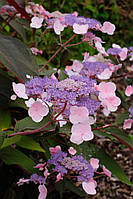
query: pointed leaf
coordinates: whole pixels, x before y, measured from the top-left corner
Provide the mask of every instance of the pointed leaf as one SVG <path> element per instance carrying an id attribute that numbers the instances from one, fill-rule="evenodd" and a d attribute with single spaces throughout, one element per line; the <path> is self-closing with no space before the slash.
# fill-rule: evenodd
<path id="1" fill-rule="evenodd" d="M 32 173 L 36 172 L 36 170 L 32 168 L 36 165 L 35 164 L 33 160 L 32 160 L 27 156 L 23 153 L 18 150 L 11 147 L 7 147 L 0 150 L 0 157 L 5 163 L 9 165 L 14 164 L 20 165 L 22 168 Z"/>
<path id="2" fill-rule="evenodd" d="M 5 67 L 12 73 L 16 76 L 22 81 L 27 81 L 26 74 L 33 75 L 33 76 L 38 74 L 37 69 L 38 71 L 38 67 L 35 60 L 34 56 L 33 56 L 31 51 L 27 46 L 17 39 L 7 36 L 0 34 L 0 60 Z"/>
<path id="3" fill-rule="evenodd" d="M 14 131 L 16 132 L 19 131 L 30 130 L 37 129 L 43 126 L 48 122 L 50 121 L 50 119 L 49 115 L 45 117 L 44 118 L 41 122 L 37 123 L 33 121 L 30 117 L 27 117 L 21 120 L 16 123 Z M 51 125 L 45 128 L 45 130 L 50 130 L 56 126 L 53 124 L 51 124 Z"/>
<path id="4" fill-rule="evenodd" d="M 11 124 L 11 116 L 9 111 L 4 109 L 1 109 L 0 112 L 0 130 L 3 130 L 9 128 Z"/>
<path id="5" fill-rule="evenodd" d="M 37 151 L 44 152 L 46 151 L 40 146 L 40 144 L 35 141 L 30 137 L 26 136 L 22 136 L 21 139 L 22 140 L 18 140 L 20 141 L 16 143 L 17 145 L 23 148 Z"/>
<path id="6" fill-rule="evenodd" d="M 117 136 L 128 144 L 133 148 L 133 140 L 128 136 L 129 135 L 125 133 L 125 132 L 118 128 L 114 127 L 111 127 L 107 128 L 107 131 L 111 133 L 112 134 L 113 134 Z"/>
<path id="7" fill-rule="evenodd" d="M 20 142 L 21 136 L 19 135 L 17 135 L 9 138 L 5 138 L 3 143 L 0 148 L 1 148 L 1 149 L 11 145 L 14 144 L 16 144 L 19 140 Z"/>

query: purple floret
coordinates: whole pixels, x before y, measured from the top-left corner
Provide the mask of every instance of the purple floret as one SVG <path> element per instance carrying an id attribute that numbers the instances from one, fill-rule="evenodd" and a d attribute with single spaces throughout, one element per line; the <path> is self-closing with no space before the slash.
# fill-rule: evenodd
<path id="1" fill-rule="evenodd" d="M 101 74 L 104 70 L 105 69 L 110 67 L 108 65 L 101 62 L 94 62 L 84 61 L 83 63 L 84 67 L 82 69 L 80 73 L 82 76 L 89 76 L 87 77 L 93 76 L 99 74 Z"/>
<path id="2" fill-rule="evenodd" d="M 119 48 L 109 48 L 107 51 L 108 54 L 115 55 L 119 55 L 119 54 L 121 51 L 121 49 Z"/>
<path id="3" fill-rule="evenodd" d="M 32 181 L 36 184 L 45 184 L 45 178 L 43 178 L 43 177 L 36 174 L 33 174 L 32 176 L 31 174 L 30 181 Z"/>

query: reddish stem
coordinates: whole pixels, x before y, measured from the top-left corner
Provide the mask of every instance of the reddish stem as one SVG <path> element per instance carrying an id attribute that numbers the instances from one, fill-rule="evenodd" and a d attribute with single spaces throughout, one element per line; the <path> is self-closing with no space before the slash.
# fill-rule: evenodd
<path id="1" fill-rule="evenodd" d="M 48 126 L 53 122 L 51 121 L 56 121 L 56 118 L 62 113 L 63 113 L 66 107 L 67 103 L 65 101 L 65 104 L 63 108 L 60 113 L 59 113 L 53 118 L 54 119 L 50 121 L 43 126 L 38 129 L 25 131 L 26 132 L 18 132 L 8 135 L 10 137 L 17 135 L 25 135 L 34 134 L 40 132 L 40 131 L 42 132 L 49 132 L 47 131 L 42 131 L 40 130 L 42 130 Z"/>
<path id="2" fill-rule="evenodd" d="M 133 148 L 127 143 L 123 140 L 121 139 L 117 136 L 113 134 L 110 134 L 117 139 L 123 144 L 129 148 L 131 152 L 132 151 L 133 153 Z"/>
<path id="3" fill-rule="evenodd" d="M 7 3 L 15 8 L 22 16 L 23 17 L 25 17 L 29 23 L 31 22 L 31 18 L 25 10 L 25 9 L 20 6 L 13 0 L 6 0 Z"/>
<path id="4" fill-rule="evenodd" d="M 30 135 L 28 134 L 34 134 L 39 132 L 48 126 L 53 122 L 51 121 L 50 121 L 43 126 L 38 129 L 34 130 L 27 131 L 23 132 L 18 132 L 8 135 L 10 137 L 17 135 L 28 135 L 26 134 Z"/>
<path id="5" fill-rule="evenodd" d="M 65 48 L 65 45 L 71 41 L 76 35 L 75 33 L 72 37 L 63 44 L 61 46 L 49 60 L 45 63 L 39 71 L 40 73 L 50 61 L 63 49 L 61 48 Z"/>

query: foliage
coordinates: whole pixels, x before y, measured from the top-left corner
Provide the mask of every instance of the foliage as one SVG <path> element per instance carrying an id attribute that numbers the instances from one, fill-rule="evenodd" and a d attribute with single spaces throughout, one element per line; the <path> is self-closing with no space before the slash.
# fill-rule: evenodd
<path id="1" fill-rule="evenodd" d="M 101 138 L 107 139 L 111 142 L 118 143 L 132 151 L 133 151 L 133 136 L 129 133 L 133 122 L 133 105 L 130 97 L 133 93 L 133 69 L 132 65 L 133 57 L 133 49 L 131 40 L 132 30 L 131 22 L 132 18 L 132 13 L 126 14 L 123 9 L 124 6 L 132 6 L 130 1 L 123 5 L 115 0 L 111 0 L 107 3 L 103 1 L 93 1 L 89 0 L 79 1 L 56 1 L 42 1 L 34 0 L 33 2 L 39 4 L 28 4 L 28 1 L 18 0 L 14 1 L 2 0 L 0 3 L 0 15 L 1 29 L 0 38 L 0 153 L 1 165 L 0 169 L 4 178 L 7 171 L 9 175 L 7 181 L 5 179 L 0 196 L 2 198 L 21 198 L 37 198 L 38 192 L 34 184 L 39 184 L 40 199 L 45 199 L 46 187 L 48 188 L 48 193 L 47 198 L 72 198 L 71 191 L 77 197 L 88 197 L 87 194 L 94 195 L 96 186 L 95 176 L 93 180 L 93 175 L 104 174 L 110 177 L 110 173 L 124 183 L 130 186 L 133 185 L 115 159 L 108 154 L 104 148 L 100 148 L 94 138 L 101 141 Z M 63 23 L 68 13 L 73 13 L 73 15 L 79 21 L 72 24 Z M 89 22 L 90 28 L 84 21 L 87 17 L 99 20 Z M 32 182 L 32 185 L 26 185 L 17 187 L 25 182 Z M 85 16 L 80 20 L 77 16 L 76 10 L 80 16 Z M 73 164 L 77 163 L 71 168 L 67 161 L 69 161 Z M 102 41 L 106 41 L 105 48 L 102 45 Z M 46 10 L 41 11 L 43 8 L 38 5 L 41 4 Z M 112 48 L 112 43 L 119 45 Z M 27 12 L 28 5 L 32 11 Z M 90 188 L 85 188 L 84 183 Z M 90 172 L 90 178 L 86 175 Z M 81 180 L 85 176 L 87 176 L 85 180 Z M 43 15 L 43 22 L 40 21 Z M 40 28 L 36 27 L 41 23 Z M 33 22 L 34 17 L 37 22 Z M 98 51 L 100 55 L 95 55 Z M 49 19 L 53 20 L 50 24 Z M 115 26 L 117 27 L 114 34 Z M 122 19 L 123 23 L 119 23 Z"/>

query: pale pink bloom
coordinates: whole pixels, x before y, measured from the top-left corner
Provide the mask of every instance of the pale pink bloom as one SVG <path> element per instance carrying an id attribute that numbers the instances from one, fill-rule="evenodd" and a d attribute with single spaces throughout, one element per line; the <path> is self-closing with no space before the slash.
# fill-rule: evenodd
<path id="1" fill-rule="evenodd" d="M 80 72 L 83 67 L 83 64 L 77 60 L 74 60 L 73 63 L 72 67 L 73 71 L 78 72 Z"/>
<path id="2" fill-rule="evenodd" d="M 102 31 L 101 26 L 100 28 L 99 24 L 97 24 L 96 27 L 98 30 Z"/>
<path id="3" fill-rule="evenodd" d="M 73 15 L 77 17 L 78 16 L 78 12 L 76 10 L 75 12 L 74 10 Z"/>
<path id="4" fill-rule="evenodd" d="M 33 15 L 34 14 L 30 6 L 26 6 L 25 9 L 25 10 L 28 14 L 32 14 Z"/>
<path id="5" fill-rule="evenodd" d="M 115 65 L 110 63 L 108 64 L 111 71 L 114 72 L 121 68 L 122 66 L 122 64 Z"/>
<path id="6" fill-rule="evenodd" d="M 120 49 L 122 50 L 119 54 L 121 61 L 124 61 L 127 57 L 128 50 L 129 49 L 125 48 Z"/>
<path id="7" fill-rule="evenodd" d="M 105 69 L 104 70 L 101 74 L 98 74 L 97 77 L 102 80 L 106 80 L 110 78 L 112 74 L 112 71 L 107 68 Z"/>
<path id="8" fill-rule="evenodd" d="M 57 80 L 56 75 L 55 77 L 54 72 L 51 76 L 51 79 L 56 80 Z"/>
<path id="9" fill-rule="evenodd" d="M 45 167 L 45 170 L 43 174 L 44 174 L 45 178 L 46 180 L 47 178 L 50 174 L 48 171 L 47 167 Z"/>
<path id="10" fill-rule="evenodd" d="M 108 176 L 109 177 L 111 177 L 111 173 L 103 164 L 103 168 L 102 166 L 104 174 Z"/>
<path id="11" fill-rule="evenodd" d="M 28 183 L 30 180 L 31 179 L 26 179 L 23 178 L 19 179 L 19 181 L 17 183 L 18 186 L 20 186 L 24 184 L 24 183 Z"/>
<path id="12" fill-rule="evenodd" d="M 74 23 L 73 26 L 73 32 L 77 34 L 86 34 L 88 30 L 88 24 L 82 25 L 81 25 Z"/>
<path id="13" fill-rule="evenodd" d="M 33 121 L 38 122 L 40 122 L 43 118 L 45 116 L 49 113 L 49 110 L 47 106 L 41 103 L 43 102 L 39 101 L 35 101 L 31 106 L 28 111 L 29 116 L 31 117 Z"/>
<path id="14" fill-rule="evenodd" d="M 38 168 L 39 170 L 43 170 L 46 163 L 39 163 L 41 164 L 36 164 L 38 165 L 34 166 L 34 168 Z"/>
<path id="15" fill-rule="evenodd" d="M 120 104 L 121 102 L 120 98 L 119 98 L 116 96 L 109 96 L 111 97 L 104 98 L 102 101 L 102 105 L 107 107 L 108 110 L 113 112 L 117 110 L 117 108 Z"/>
<path id="16" fill-rule="evenodd" d="M 97 91 L 99 91 L 99 85 L 95 84 L 94 85 L 94 89 Z"/>
<path id="17" fill-rule="evenodd" d="M 82 186 L 84 190 L 87 194 L 94 195 L 96 194 L 96 189 L 95 189 L 97 185 L 96 181 L 92 179 L 91 179 L 87 182 L 82 182 Z"/>
<path id="18" fill-rule="evenodd" d="M 133 71 L 133 63 L 131 66 L 131 71 Z"/>
<path id="19" fill-rule="evenodd" d="M 72 147 L 71 146 L 68 150 L 69 154 L 74 155 L 75 155 L 77 151 Z"/>
<path id="20" fill-rule="evenodd" d="M 56 34 L 59 35 L 60 35 L 62 31 L 63 31 L 65 26 L 61 24 L 59 20 L 57 19 L 55 22 L 53 27 Z"/>
<path id="21" fill-rule="evenodd" d="M 38 29 L 39 28 L 41 28 L 43 20 L 44 19 L 39 17 L 33 16 L 35 17 L 32 17 L 30 25 L 30 27 Z"/>
<path id="22" fill-rule="evenodd" d="M 104 107 L 102 111 L 103 113 L 106 117 L 109 116 L 110 112 L 107 108 L 108 107 Z"/>
<path id="23" fill-rule="evenodd" d="M 45 199 L 47 195 L 47 189 L 45 185 L 39 185 L 38 188 L 40 193 L 38 197 L 38 199 Z"/>
<path id="24" fill-rule="evenodd" d="M 97 41 L 96 43 L 95 41 L 95 46 L 96 48 L 100 53 L 106 55 L 104 56 L 108 56 L 108 55 L 105 50 L 101 43 Z"/>
<path id="25" fill-rule="evenodd" d="M 17 83 L 13 82 L 12 84 L 13 86 L 13 90 L 15 93 L 19 98 L 28 99 L 28 98 L 25 92 L 25 85 L 21 83 Z"/>
<path id="26" fill-rule="evenodd" d="M 122 48 L 117 44 L 113 43 L 112 46 L 114 48 Z"/>
<path id="27" fill-rule="evenodd" d="M 75 72 L 71 70 L 69 70 L 68 69 L 67 74 L 69 77 L 74 75 L 75 76 L 79 76 L 79 72 Z"/>
<path id="28" fill-rule="evenodd" d="M 65 72 L 66 71 L 72 70 L 72 66 L 66 66 L 65 68 Z"/>
<path id="29" fill-rule="evenodd" d="M 101 31 L 110 35 L 113 35 L 115 30 L 115 25 L 111 23 L 106 21 L 105 23 L 104 21 L 104 23 L 101 29 L 103 30 Z"/>
<path id="30" fill-rule="evenodd" d="M 116 85 L 112 82 L 102 82 L 98 85 L 99 93 L 100 91 L 98 99 L 99 98 L 101 100 L 107 97 L 114 96 L 115 96 Z"/>
<path id="31" fill-rule="evenodd" d="M 29 79 L 31 79 L 31 76 L 28 74 L 26 74 L 26 78 Z"/>
<path id="32" fill-rule="evenodd" d="M 60 146 L 55 146 L 57 147 L 50 147 L 49 149 L 51 154 L 53 154 L 62 149 L 61 148 Z"/>
<path id="33" fill-rule="evenodd" d="M 30 98 L 29 100 L 25 101 L 25 103 L 27 107 L 31 107 L 31 105 L 35 102 L 34 98 Z"/>
<path id="34" fill-rule="evenodd" d="M 84 60 L 84 61 L 88 60 L 89 56 L 90 56 L 89 53 L 85 52 L 84 54 L 83 52 Z"/>
<path id="35" fill-rule="evenodd" d="M 99 160 L 95 158 L 91 158 L 90 161 L 90 163 L 93 168 L 93 169 L 97 169 L 99 166 Z"/>
<path id="36" fill-rule="evenodd" d="M 79 124 L 74 124 L 72 127 L 71 131 L 72 135 L 71 136 L 70 141 L 78 145 L 82 143 L 84 141 L 88 141 L 93 139 L 94 137 L 93 132 L 91 130 L 91 126 L 89 124 L 85 124 L 77 123 Z"/>
<path id="37" fill-rule="evenodd" d="M 10 98 L 12 100 L 16 100 L 17 96 L 13 94 Z"/>
<path id="38" fill-rule="evenodd" d="M 61 175 L 61 173 L 58 173 L 56 177 L 56 182 L 61 181 L 59 180 L 63 179 Z"/>
<path id="39" fill-rule="evenodd" d="M 129 85 L 126 87 L 125 94 L 127 96 L 129 96 L 133 94 L 133 86 Z"/>
<path id="40" fill-rule="evenodd" d="M 88 117 L 89 113 L 87 108 L 85 107 L 71 106 L 70 110 L 70 114 L 69 119 L 71 123 L 76 124 L 80 122 L 82 123 L 88 121 Z"/>
<path id="41" fill-rule="evenodd" d="M 125 130 L 126 129 L 130 129 L 133 123 L 133 119 L 128 119 L 124 121 L 123 129 Z"/>
<path id="42" fill-rule="evenodd" d="M 91 116 L 89 116 L 88 119 L 88 123 L 91 125 L 95 123 L 96 121 L 96 116 L 95 118 Z"/>
<path id="43" fill-rule="evenodd" d="M 42 54 L 43 52 L 43 51 L 38 49 L 34 47 L 33 47 L 31 48 L 30 48 L 32 52 L 34 55 L 38 55 L 38 53 Z"/>

